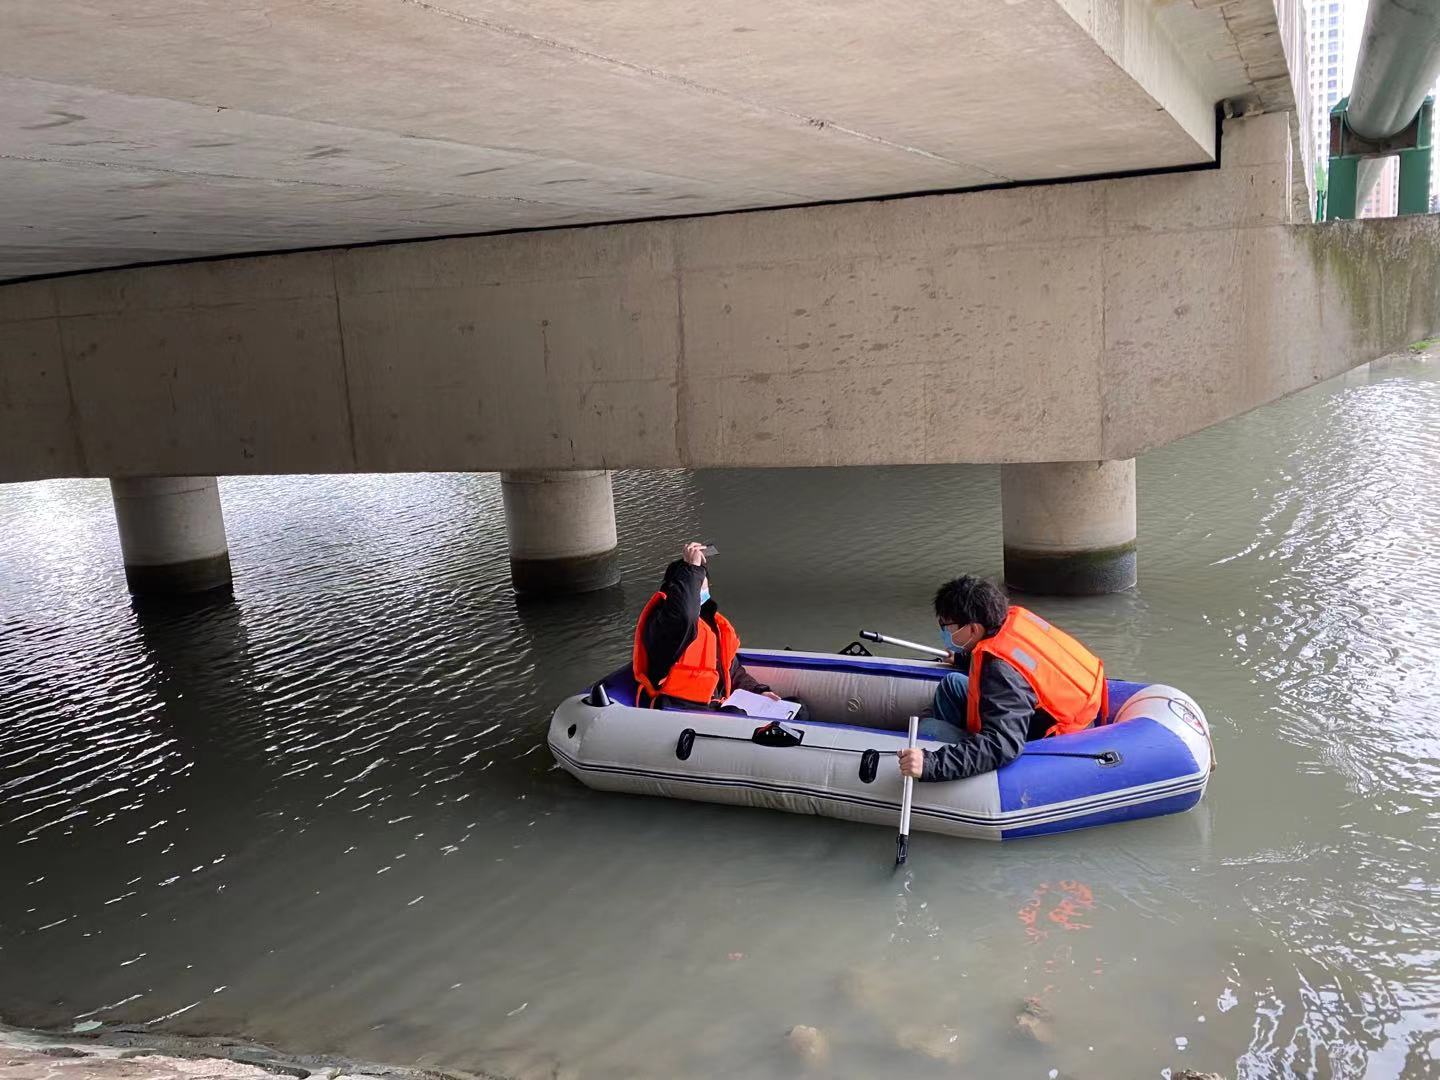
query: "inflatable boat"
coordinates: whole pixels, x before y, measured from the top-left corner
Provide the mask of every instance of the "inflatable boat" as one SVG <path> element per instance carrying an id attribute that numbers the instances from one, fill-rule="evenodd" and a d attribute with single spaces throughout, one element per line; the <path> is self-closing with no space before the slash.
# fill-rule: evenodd
<path id="1" fill-rule="evenodd" d="M 732 712 L 660 710 L 636 707 L 636 685 L 628 665 L 562 703 L 553 715 L 547 741 L 558 764 L 590 788 L 815 814 L 896 827 L 902 791 L 896 751 L 907 745 L 908 719 L 927 707 L 946 669 L 932 662 L 857 655 L 742 650 L 741 661 L 756 679 L 806 704 L 810 720 L 777 726 L 766 720 Z M 1030 742 L 1022 756 L 997 771 L 954 782 L 915 784 L 911 829 L 1002 841 L 1187 811 L 1201 802 L 1212 767 L 1212 746 L 1204 714 L 1192 698 L 1173 687 L 1110 680 L 1106 722 L 1082 732 Z M 941 745 L 921 738 L 922 748 Z"/>

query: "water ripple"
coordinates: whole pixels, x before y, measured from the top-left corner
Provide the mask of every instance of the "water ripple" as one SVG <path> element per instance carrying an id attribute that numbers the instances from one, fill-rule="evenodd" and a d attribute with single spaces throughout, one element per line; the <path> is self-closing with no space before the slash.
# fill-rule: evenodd
<path id="1" fill-rule="evenodd" d="M 552 766 L 542 736 L 555 700 L 624 660 L 633 618 L 682 540 L 715 542 L 714 591 L 749 643 L 835 650 L 862 625 L 928 641 L 934 584 L 958 570 L 1000 573 L 997 471 L 988 467 L 620 474 L 614 479 L 624 585 L 566 601 L 517 603 L 510 594 L 498 478 L 485 475 L 228 478 L 221 483 L 236 580 L 235 602 L 177 611 L 133 610 L 125 594 L 106 483 L 50 482 L 0 488 L 0 1016 L 51 1025 L 92 1017 L 180 1030 L 241 1030 L 297 1048 L 519 1076 L 583 1064 L 586 1076 L 790 1075 L 782 1033 L 797 1022 L 828 1030 L 834 1076 L 991 1074 L 1152 1075 L 1179 1064 L 1253 1078 L 1430 1076 L 1440 1031 L 1440 878 L 1434 854 L 1440 828 L 1440 570 L 1428 551 L 1440 528 L 1440 380 L 1422 364 L 1341 380 L 1148 455 L 1139 463 L 1141 590 L 1121 597 L 1034 602 L 1101 652 L 1113 673 L 1173 682 L 1195 692 L 1213 720 L 1222 764 L 1203 808 L 1180 818 L 1000 848 L 920 838 L 905 880 L 891 877 L 884 831 L 725 808 L 591 794 Z M 1054 1039 L 1042 1046 L 1012 1034 L 1025 998 L 1043 1004 Z"/>

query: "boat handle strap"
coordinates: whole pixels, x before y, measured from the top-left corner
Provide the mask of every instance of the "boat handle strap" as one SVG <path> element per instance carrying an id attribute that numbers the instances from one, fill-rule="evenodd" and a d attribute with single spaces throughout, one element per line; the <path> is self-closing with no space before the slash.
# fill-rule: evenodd
<path id="1" fill-rule="evenodd" d="M 843 747 L 830 747 L 807 745 L 802 742 L 783 744 L 769 743 L 758 740 L 751 736 L 739 736 L 723 734 L 699 732 L 694 729 L 686 728 L 681 733 L 677 741 L 675 753 L 678 760 L 687 760 L 690 756 L 696 739 L 742 742 L 762 746 L 786 745 L 790 748 L 796 748 L 813 751 L 864 754 L 872 752 L 867 750 Z"/>

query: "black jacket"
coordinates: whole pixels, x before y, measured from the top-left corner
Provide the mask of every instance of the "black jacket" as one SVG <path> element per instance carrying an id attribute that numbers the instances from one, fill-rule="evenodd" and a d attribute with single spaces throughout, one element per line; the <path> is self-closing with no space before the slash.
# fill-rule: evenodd
<path id="1" fill-rule="evenodd" d="M 667 566 L 659 591 L 665 592 L 665 598 L 651 613 L 643 629 L 642 638 L 648 661 L 648 675 L 652 685 L 658 686 L 684 651 L 695 640 L 697 620 L 704 617 L 714 629 L 718 607 L 713 599 L 700 605 L 700 588 L 707 575 L 706 568 L 677 560 Z M 770 690 L 747 673 L 736 657 L 729 672 L 732 689 L 744 689 L 758 694 Z"/>
<path id="2" fill-rule="evenodd" d="M 957 743 L 925 752 L 921 781 L 953 781 L 998 769 L 1021 755 L 1027 740 L 1042 738 L 1054 721 L 1037 708 L 1037 696 L 1022 675 L 1006 661 L 989 655 L 981 666 L 979 708 L 981 728 L 977 735 L 964 732 Z"/>

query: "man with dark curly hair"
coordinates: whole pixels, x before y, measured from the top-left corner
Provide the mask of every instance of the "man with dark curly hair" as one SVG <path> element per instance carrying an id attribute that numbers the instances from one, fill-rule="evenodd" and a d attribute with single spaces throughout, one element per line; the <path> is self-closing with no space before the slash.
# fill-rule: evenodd
<path id="1" fill-rule="evenodd" d="M 997 769 L 1019 756 L 1028 740 L 1081 730 L 1106 718 L 1108 699 L 1103 664 L 1074 639 L 1023 607 L 1011 605 L 1002 590 L 991 582 L 968 575 L 944 583 L 935 594 L 934 608 L 949 664 L 961 670 L 946 674 L 937 689 L 931 715 L 922 720 L 920 736 L 949 743 L 935 750 L 900 750 L 901 773 L 925 781 L 956 780 Z"/>

